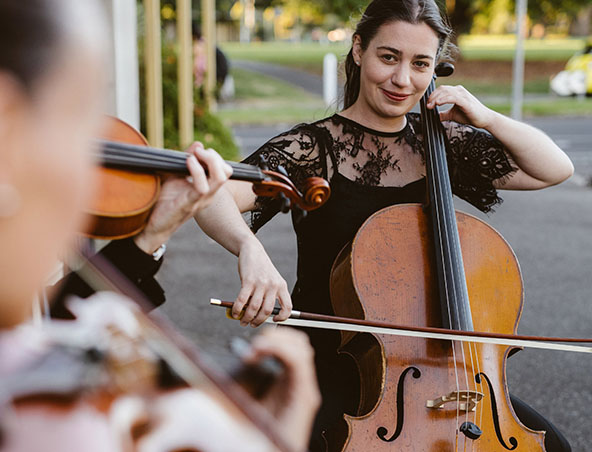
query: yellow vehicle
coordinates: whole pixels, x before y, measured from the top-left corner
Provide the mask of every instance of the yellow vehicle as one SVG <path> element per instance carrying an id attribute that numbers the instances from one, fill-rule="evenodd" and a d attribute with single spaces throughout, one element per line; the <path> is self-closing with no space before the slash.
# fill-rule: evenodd
<path id="1" fill-rule="evenodd" d="M 565 69 L 552 78 L 550 83 L 551 89 L 556 94 L 561 96 L 584 95 L 592 96 L 592 38 L 587 43 L 585 48 L 582 52 L 575 55 L 568 60 Z"/>

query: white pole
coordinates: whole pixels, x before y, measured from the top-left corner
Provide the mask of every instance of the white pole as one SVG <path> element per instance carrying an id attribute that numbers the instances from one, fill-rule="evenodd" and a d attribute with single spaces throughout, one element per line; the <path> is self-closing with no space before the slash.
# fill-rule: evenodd
<path id="1" fill-rule="evenodd" d="M 109 66 L 106 71 L 109 76 L 109 83 L 110 91 L 107 101 L 107 113 L 120 118 L 139 130 L 140 125 L 139 88 L 139 73 L 137 39 L 137 9 L 136 0 L 103 0 L 111 30 L 111 37 L 110 44 L 111 48 Z"/>
<path id="2" fill-rule="evenodd" d="M 337 102 L 338 90 L 337 63 L 337 57 L 332 53 L 328 53 L 324 56 L 323 65 L 323 94 L 325 105 L 328 107 L 335 104 Z"/>
<path id="3" fill-rule="evenodd" d="M 514 119 L 521 120 L 522 117 L 524 74 L 524 45 L 523 41 L 525 22 L 527 10 L 527 0 L 518 0 L 516 7 L 516 46 L 513 64 L 513 76 L 512 99 L 512 105 L 511 114 Z"/>

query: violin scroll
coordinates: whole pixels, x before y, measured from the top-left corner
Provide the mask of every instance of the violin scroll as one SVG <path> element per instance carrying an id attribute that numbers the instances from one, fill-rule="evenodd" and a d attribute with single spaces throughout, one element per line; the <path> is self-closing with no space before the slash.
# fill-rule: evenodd
<path id="1" fill-rule="evenodd" d="M 304 182 L 304 193 L 300 192 L 288 177 L 280 173 L 267 170 L 262 171 L 270 179 L 253 184 L 253 192 L 259 196 L 276 197 L 282 194 L 286 196 L 292 204 L 305 211 L 313 210 L 322 206 L 328 199 L 331 192 L 330 187 L 328 182 L 322 178 L 318 177 L 307 178 Z"/>

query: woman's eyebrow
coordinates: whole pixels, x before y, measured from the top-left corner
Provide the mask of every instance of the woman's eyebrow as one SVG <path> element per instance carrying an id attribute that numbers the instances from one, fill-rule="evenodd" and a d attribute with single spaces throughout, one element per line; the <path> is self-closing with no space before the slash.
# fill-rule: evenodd
<path id="1" fill-rule="evenodd" d="M 388 46 L 380 46 L 376 48 L 379 50 L 387 50 L 397 55 L 401 55 L 401 51 L 395 48 Z M 414 59 L 425 59 L 434 60 L 434 56 L 420 54 L 416 54 L 415 56 L 414 54 Z"/>

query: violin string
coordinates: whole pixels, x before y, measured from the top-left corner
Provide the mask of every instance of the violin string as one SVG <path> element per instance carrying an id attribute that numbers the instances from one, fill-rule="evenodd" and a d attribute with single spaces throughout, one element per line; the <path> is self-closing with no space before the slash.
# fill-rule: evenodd
<path id="1" fill-rule="evenodd" d="M 176 151 L 165 149 L 161 149 L 115 142 L 102 141 L 103 147 L 103 155 L 111 157 L 120 155 L 124 155 L 137 158 L 140 164 L 148 160 L 156 162 L 170 163 L 172 167 L 179 166 L 186 168 L 187 153 L 180 151 Z M 262 180 L 263 178 L 261 171 L 258 167 L 250 165 L 234 162 L 226 162 L 233 168 L 233 175 L 237 178 L 255 179 Z"/>
<path id="2" fill-rule="evenodd" d="M 433 126 L 430 115 L 426 105 L 427 99 L 434 90 L 435 83 L 432 81 L 422 100 L 421 106 L 422 112 L 426 125 L 427 137 L 425 137 L 427 146 L 425 150 L 429 163 L 432 177 L 430 178 L 431 190 L 433 197 L 431 201 L 433 205 L 433 211 L 436 218 L 432 218 L 432 222 L 436 227 L 439 239 L 439 244 L 442 245 L 442 231 L 441 227 L 442 223 L 440 208 L 437 198 L 438 188 L 435 181 L 436 171 L 434 165 L 437 163 L 434 161 L 435 155 L 434 150 L 435 148 Z M 456 345 L 456 341 L 451 341 L 454 366 L 454 371 L 457 393 L 460 393 L 460 386 L 457 366 Z M 456 449 L 458 450 L 459 429 L 460 407 L 459 402 L 456 405 L 456 420 L 455 437 Z M 446 301 L 448 320 L 451 329 L 453 328 L 452 321 L 451 309 L 448 290 L 444 290 L 444 294 Z M 442 268 L 444 268 L 443 255 L 443 251 L 441 248 L 437 257 L 441 260 Z M 448 284 L 447 278 L 443 278 L 445 289 Z"/>

